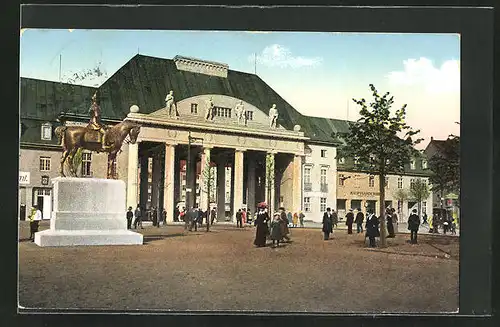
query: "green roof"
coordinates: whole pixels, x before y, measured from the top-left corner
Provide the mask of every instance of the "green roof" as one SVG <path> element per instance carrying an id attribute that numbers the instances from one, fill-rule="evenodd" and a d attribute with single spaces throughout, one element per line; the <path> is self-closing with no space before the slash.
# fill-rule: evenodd
<path id="1" fill-rule="evenodd" d="M 333 143 L 332 132 L 346 133 L 348 129 L 347 121 L 302 115 L 279 95 L 257 75 L 232 70 L 228 70 L 227 78 L 191 72 L 177 69 L 174 60 L 152 57 L 138 54 L 131 59 L 99 87 L 100 102 L 103 118 L 121 120 L 125 118 L 132 104 L 139 105 L 141 113 L 150 113 L 163 107 L 166 94 L 173 89 L 177 101 L 203 94 L 221 94 L 241 99 L 266 112 L 274 102 L 279 110 L 278 123 L 290 130 L 298 124 L 303 132 L 314 141 Z M 87 115 L 95 88 L 21 77 L 21 119 L 29 118 L 55 122 L 61 112 L 70 112 L 79 115 Z M 72 92 L 67 92 L 68 87 L 73 88 Z"/>

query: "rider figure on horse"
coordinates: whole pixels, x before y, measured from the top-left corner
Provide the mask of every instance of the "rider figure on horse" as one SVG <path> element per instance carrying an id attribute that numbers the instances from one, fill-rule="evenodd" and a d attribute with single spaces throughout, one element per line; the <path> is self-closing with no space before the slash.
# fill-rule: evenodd
<path id="1" fill-rule="evenodd" d="M 101 133 L 102 137 L 102 149 L 105 150 L 110 148 L 111 147 L 106 145 L 106 127 L 105 125 L 101 123 L 101 111 L 100 107 L 98 103 L 97 94 L 97 90 L 92 97 L 92 104 L 89 110 L 89 114 L 91 114 L 91 118 L 89 123 L 87 127 L 88 128 L 92 130 L 97 130 Z"/>

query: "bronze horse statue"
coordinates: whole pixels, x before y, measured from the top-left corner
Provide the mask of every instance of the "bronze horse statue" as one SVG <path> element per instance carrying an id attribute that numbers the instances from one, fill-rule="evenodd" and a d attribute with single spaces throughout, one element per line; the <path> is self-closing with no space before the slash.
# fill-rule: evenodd
<path id="1" fill-rule="evenodd" d="M 65 178 L 64 169 L 64 163 L 68 160 L 72 161 L 75 154 L 79 148 L 90 150 L 96 152 L 104 152 L 108 153 L 108 161 L 107 178 L 111 178 L 116 179 L 116 173 L 112 167 L 118 153 L 127 136 L 131 136 L 129 143 L 135 144 L 140 132 L 140 125 L 128 121 L 124 121 L 106 129 L 106 142 L 108 146 L 104 150 L 99 138 L 100 134 L 98 130 L 93 130 L 87 127 L 73 126 L 60 126 L 55 129 L 55 133 L 58 137 L 63 148 L 63 152 L 60 163 L 60 175 Z M 76 172 L 73 165 L 69 165 L 71 174 L 76 177 Z"/>

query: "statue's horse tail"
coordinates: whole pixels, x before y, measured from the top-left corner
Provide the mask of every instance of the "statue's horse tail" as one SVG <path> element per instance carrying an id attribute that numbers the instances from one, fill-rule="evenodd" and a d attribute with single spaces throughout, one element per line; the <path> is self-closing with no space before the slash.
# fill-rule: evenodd
<path id="1" fill-rule="evenodd" d="M 65 132 L 67 128 L 67 126 L 60 126 L 56 127 L 56 128 L 54 132 L 58 138 L 59 142 L 61 146 L 64 146 L 64 138 Z"/>

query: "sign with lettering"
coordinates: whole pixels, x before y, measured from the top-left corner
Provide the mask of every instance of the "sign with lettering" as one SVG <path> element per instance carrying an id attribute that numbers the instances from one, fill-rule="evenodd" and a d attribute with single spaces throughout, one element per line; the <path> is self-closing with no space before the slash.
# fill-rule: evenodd
<path id="1" fill-rule="evenodd" d="M 44 185 L 49 185 L 49 176 L 45 175 L 41 177 L 41 184 Z"/>
<path id="2" fill-rule="evenodd" d="M 355 191 L 351 191 L 350 193 L 351 195 L 366 196 L 378 196 L 381 194 L 378 192 L 369 192 Z"/>
<path id="3" fill-rule="evenodd" d="M 20 170 L 19 175 L 19 184 L 23 185 L 27 185 L 30 184 L 30 172 L 21 172 Z"/>

